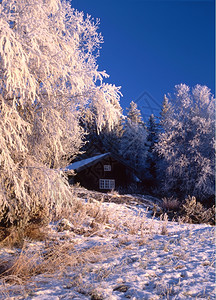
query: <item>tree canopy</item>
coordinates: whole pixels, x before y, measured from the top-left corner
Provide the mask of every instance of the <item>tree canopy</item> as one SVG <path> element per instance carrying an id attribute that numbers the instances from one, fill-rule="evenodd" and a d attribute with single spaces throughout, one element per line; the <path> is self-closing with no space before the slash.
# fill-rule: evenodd
<path id="1" fill-rule="evenodd" d="M 210 196 L 214 195 L 214 171 L 215 163 L 214 159 L 215 145 L 215 100 L 208 87 L 204 86 L 198 85 L 191 89 L 186 84 L 180 84 L 175 87 L 175 93 L 174 97 L 166 98 L 166 110 L 163 111 L 161 122 L 162 126 L 162 131 L 159 135 L 159 140 L 156 146 L 157 151 L 161 157 L 165 159 L 166 165 L 166 177 L 164 183 L 164 191 L 173 193 L 177 192 L 177 195 L 193 195 L 200 199 L 204 199 Z"/>
<path id="2" fill-rule="evenodd" d="M 52 0 L 19 0 L 2 0 L 0 6 L 0 170 L 0 206 L 3 212 L 11 211 L 23 205 L 29 211 L 36 202 L 46 203 L 47 207 L 52 207 L 56 201 L 62 201 L 68 197 L 69 190 L 58 169 L 66 165 L 68 157 L 73 157 L 78 153 L 82 144 L 83 132 L 79 124 L 80 114 L 85 108 L 93 112 L 98 130 L 100 130 L 105 126 L 112 127 L 119 118 L 119 100 L 120 94 L 119 89 L 114 85 L 104 83 L 103 79 L 108 76 L 105 71 L 99 71 L 97 63 L 97 52 L 103 40 L 98 31 L 99 20 L 93 21 L 90 16 L 84 17 L 84 14 L 73 9 L 68 1 Z M 12 213 L 6 216 L 13 222 Z M 94 107 L 94 111 L 89 108 Z"/>

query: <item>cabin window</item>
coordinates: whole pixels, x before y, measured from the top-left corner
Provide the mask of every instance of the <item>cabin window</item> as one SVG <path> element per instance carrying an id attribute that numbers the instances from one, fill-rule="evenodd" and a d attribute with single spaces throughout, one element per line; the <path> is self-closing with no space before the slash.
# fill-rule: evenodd
<path id="1" fill-rule="evenodd" d="M 104 165 L 104 171 L 111 171 L 111 165 Z"/>
<path id="2" fill-rule="evenodd" d="M 102 189 L 115 189 L 115 180 L 111 179 L 100 179 L 99 182 L 99 188 Z"/>

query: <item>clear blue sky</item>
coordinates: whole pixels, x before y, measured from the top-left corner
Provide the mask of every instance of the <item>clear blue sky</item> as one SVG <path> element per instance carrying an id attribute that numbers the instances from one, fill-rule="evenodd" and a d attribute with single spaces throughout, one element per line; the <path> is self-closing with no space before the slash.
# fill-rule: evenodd
<path id="1" fill-rule="evenodd" d="M 215 13 L 213 0 L 196 1 L 176 0 L 167 1 L 155 0 L 73 0 L 72 7 L 89 14 L 95 18 L 100 18 L 100 31 L 104 37 L 104 41 L 98 60 L 99 70 L 106 70 L 110 77 L 107 81 L 122 87 L 123 96 L 121 100 L 121 105 L 123 108 L 128 107 L 131 100 L 136 101 L 143 92 L 148 92 L 157 102 L 162 103 L 164 93 L 172 93 L 175 85 L 181 83 L 185 83 L 192 87 L 196 84 L 207 85 L 215 94 L 214 85 L 214 42 L 215 30 L 214 21 Z"/>

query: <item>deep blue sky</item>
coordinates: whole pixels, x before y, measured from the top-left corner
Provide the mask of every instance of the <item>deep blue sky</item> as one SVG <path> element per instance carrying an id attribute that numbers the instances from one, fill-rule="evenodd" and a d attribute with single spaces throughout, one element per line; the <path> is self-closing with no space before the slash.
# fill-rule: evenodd
<path id="1" fill-rule="evenodd" d="M 121 104 L 123 108 L 128 107 L 131 100 L 136 101 L 143 92 L 147 92 L 148 102 L 150 94 L 158 103 L 162 102 L 164 93 L 172 93 L 175 85 L 181 83 L 185 83 L 191 86 L 198 84 L 207 85 L 214 92 L 214 17 L 215 13 L 213 0 L 195 1 L 178 0 L 180 1 L 171 0 L 170 1 L 156 0 L 72 0 L 72 7 L 89 14 L 95 18 L 100 18 L 100 31 L 104 37 L 104 41 L 98 60 L 99 70 L 106 70 L 110 77 L 107 81 L 121 87 L 122 95 Z"/>

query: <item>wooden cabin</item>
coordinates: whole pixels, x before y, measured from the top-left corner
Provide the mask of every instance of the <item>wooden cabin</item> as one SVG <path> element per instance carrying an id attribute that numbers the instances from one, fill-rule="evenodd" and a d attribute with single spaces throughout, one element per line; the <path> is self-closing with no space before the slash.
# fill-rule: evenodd
<path id="1" fill-rule="evenodd" d="M 68 175 L 69 183 L 73 184 L 76 183 L 80 183 L 80 185 L 88 189 L 92 190 L 103 191 L 105 192 L 114 189 L 118 190 L 118 188 L 123 187 L 128 187 L 129 185 L 138 181 L 138 178 L 136 177 L 134 169 L 129 166 L 119 158 L 115 157 L 109 153 L 105 153 L 75 162 L 66 167 L 65 171 L 68 173 L 72 170 L 75 172 L 75 175 Z"/>

